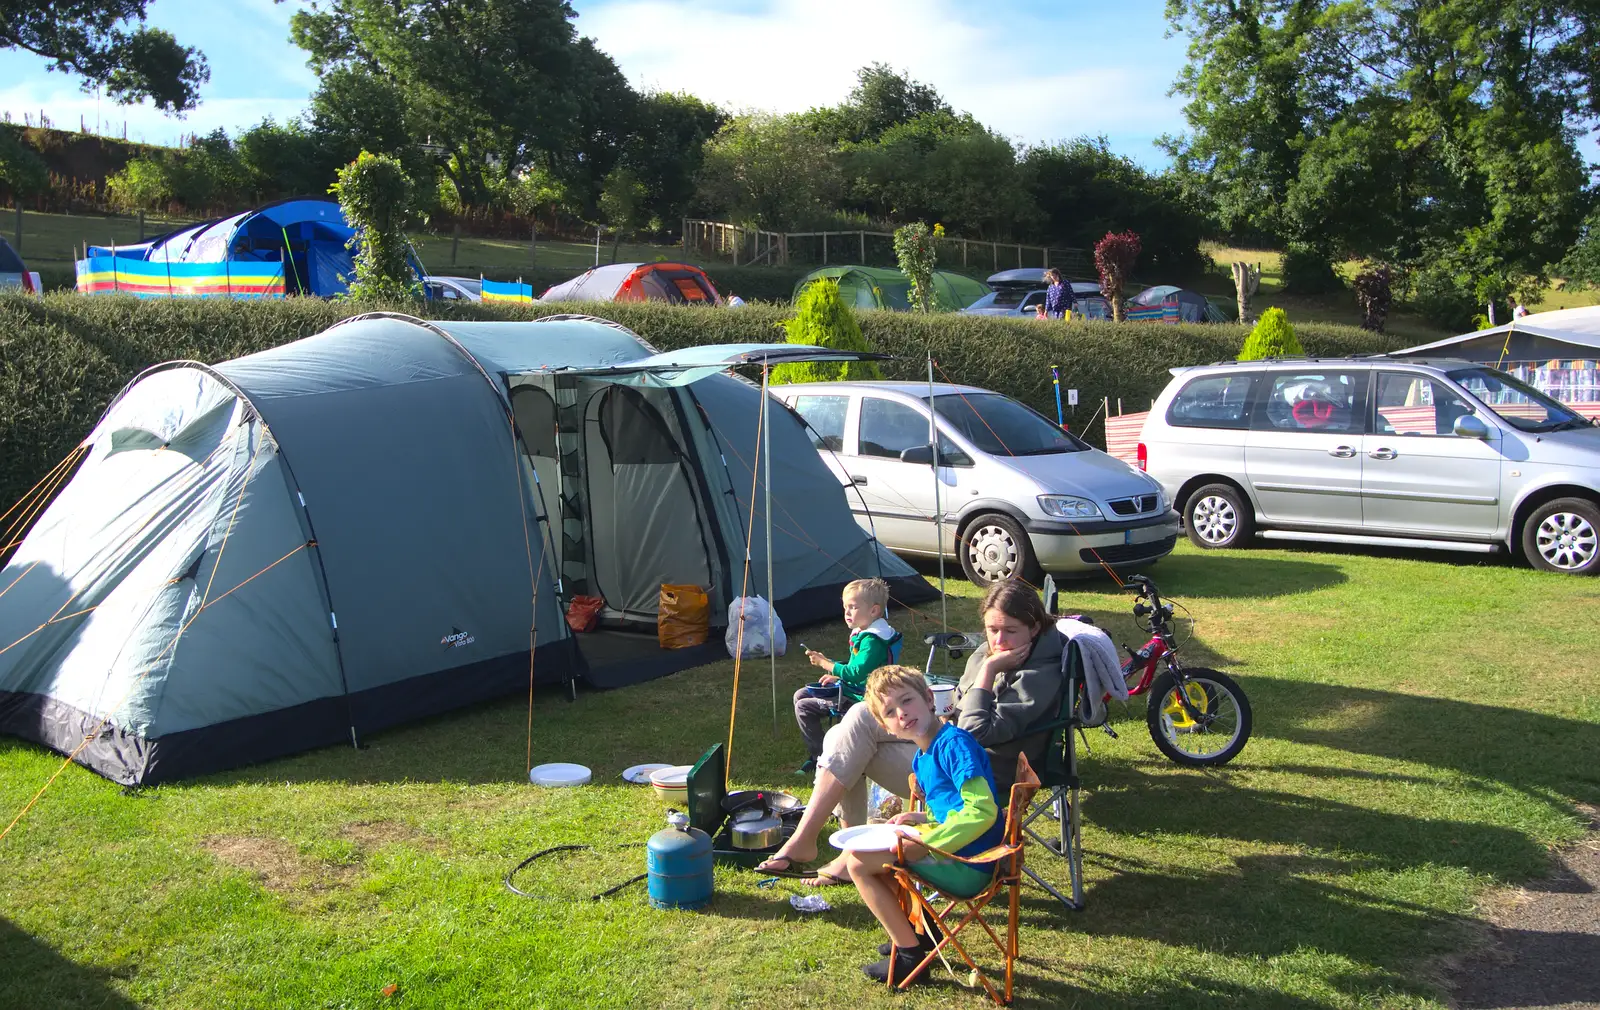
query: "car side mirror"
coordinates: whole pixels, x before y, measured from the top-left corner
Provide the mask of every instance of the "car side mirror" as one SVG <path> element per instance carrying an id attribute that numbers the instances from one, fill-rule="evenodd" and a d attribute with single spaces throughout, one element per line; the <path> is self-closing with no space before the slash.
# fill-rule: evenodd
<path id="1" fill-rule="evenodd" d="M 933 448 L 930 444 L 910 447 L 901 452 L 899 458 L 902 462 L 925 465 L 931 465 L 933 461 Z"/>
<path id="2" fill-rule="evenodd" d="M 1490 430 L 1486 423 L 1476 416 L 1471 414 L 1464 414 L 1456 418 L 1453 423 L 1453 432 L 1456 436 L 1486 440 L 1490 435 Z"/>

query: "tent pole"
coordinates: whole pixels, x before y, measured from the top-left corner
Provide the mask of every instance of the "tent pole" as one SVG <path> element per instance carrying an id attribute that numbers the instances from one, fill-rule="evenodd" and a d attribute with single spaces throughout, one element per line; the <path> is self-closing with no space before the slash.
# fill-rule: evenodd
<path id="1" fill-rule="evenodd" d="M 770 366 L 764 358 L 762 373 L 762 422 L 763 444 L 761 448 L 764 468 L 764 485 L 768 619 L 768 644 L 771 674 L 773 725 L 774 736 L 778 736 L 779 726 L 776 680 L 775 613 L 772 519 L 770 423 Z"/>
<path id="2" fill-rule="evenodd" d="M 945 578 L 945 557 L 943 551 L 943 514 L 940 495 L 938 435 L 937 430 L 937 416 L 934 404 L 934 367 L 930 347 L 927 354 L 929 393 L 929 429 L 934 489 L 933 495 L 936 529 L 936 548 L 939 564 L 939 582 L 941 605 L 941 630 L 948 631 L 949 627 L 948 620 Z"/>

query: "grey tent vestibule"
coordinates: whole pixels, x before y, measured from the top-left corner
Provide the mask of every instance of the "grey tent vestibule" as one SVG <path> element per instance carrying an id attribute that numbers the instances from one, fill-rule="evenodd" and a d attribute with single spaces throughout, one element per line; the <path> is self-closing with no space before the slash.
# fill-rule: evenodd
<path id="1" fill-rule="evenodd" d="M 528 322 L 435 322 L 378 314 L 348 321 L 307 339 L 216 366 L 177 361 L 145 371 L 114 400 L 84 444 L 77 470 L 0 572 L 0 669 L 0 731 L 44 744 L 123 785 L 158 783 L 354 739 L 383 728 L 545 683 L 617 687 L 725 657 L 721 644 L 662 651 L 654 627 L 661 584 L 693 583 L 708 588 L 714 627 L 724 625 L 749 551 L 753 576 L 767 567 L 767 542 L 745 536 L 767 493 L 756 465 L 760 389 L 726 371 L 732 365 L 840 353 L 785 344 L 702 347 L 660 354 L 625 328 L 579 316 Z M 770 413 L 775 609 L 791 626 L 836 616 L 841 585 L 857 577 L 884 576 L 905 603 L 933 598 L 932 587 L 862 531 L 796 417 L 779 408 Z M 602 630 L 574 637 L 561 612 L 578 592 L 606 600 Z"/>

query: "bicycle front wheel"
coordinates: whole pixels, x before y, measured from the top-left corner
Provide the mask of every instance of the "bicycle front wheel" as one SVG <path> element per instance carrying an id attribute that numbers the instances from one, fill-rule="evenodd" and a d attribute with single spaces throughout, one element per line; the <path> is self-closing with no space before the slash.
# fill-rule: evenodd
<path id="1" fill-rule="evenodd" d="M 1203 716 L 1197 720 L 1179 699 L 1177 682 L 1171 670 L 1164 671 L 1152 682 L 1147 710 L 1147 726 L 1153 742 L 1162 753 L 1175 763 L 1193 767 L 1221 766 L 1233 759 L 1245 747 L 1252 729 L 1252 712 L 1245 694 L 1233 678 L 1221 672 L 1204 668 L 1186 668 L 1184 672 L 1184 690 L 1193 709 Z"/>

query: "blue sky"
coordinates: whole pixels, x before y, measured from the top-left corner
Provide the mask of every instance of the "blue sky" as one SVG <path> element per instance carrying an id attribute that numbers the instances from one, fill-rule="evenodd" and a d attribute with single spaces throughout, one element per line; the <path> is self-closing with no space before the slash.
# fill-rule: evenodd
<path id="1" fill-rule="evenodd" d="M 1162 0 L 1127 0 L 1117 5 L 1074 0 L 1027 4 L 1011 0 L 863 0 L 824 7 L 809 0 L 574 0 L 578 29 L 610 53 L 636 87 L 689 92 L 727 107 L 792 111 L 839 102 L 850 88 L 856 68 L 871 62 L 886 62 L 935 87 L 955 106 L 1016 141 L 1032 144 L 1103 132 L 1115 150 L 1154 168 L 1166 163 L 1152 140 L 1183 128 L 1179 101 L 1165 94 L 1184 61 L 1185 39 L 1165 37 Z M 147 107 L 124 107 L 80 91 L 75 77 L 45 72 L 45 60 L 15 52 L 0 52 L 0 111 L 17 121 L 43 110 L 57 127 L 76 129 L 81 121 L 104 132 L 157 143 L 171 143 L 184 133 L 243 129 L 270 115 L 281 121 L 299 114 L 317 83 L 299 51 L 287 41 L 289 17 L 299 4 L 254 0 L 153 0 L 149 20 L 207 54 L 212 74 L 200 107 L 179 120 Z"/>

